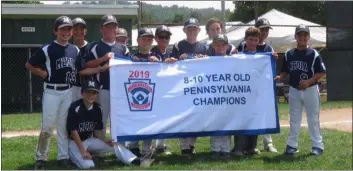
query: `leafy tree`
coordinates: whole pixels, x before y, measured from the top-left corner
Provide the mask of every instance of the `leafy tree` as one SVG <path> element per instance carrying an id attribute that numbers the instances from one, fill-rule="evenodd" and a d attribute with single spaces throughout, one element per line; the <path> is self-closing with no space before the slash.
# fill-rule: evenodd
<path id="1" fill-rule="evenodd" d="M 174 20 L 173 18 L 172 23 L 180 23 L 180 24 L 184 22 L 185 20 L 185 18 L 183 14 L 175 14 L 174 16 Z"/>
<path id="2" fill-rule="evenodd" d="M 234 13 L 228 18 L 232 21 L 237 21 L 248 22 L 255 19 L 255 8 L 257 8 L 258 13 L 258 17 L 259 16 L 271 10 L 271 9 L 275 9 L 293 16 L 324 25 L 326 24 L 326 18 L 325 1 L 257 1 L 258 5 L 256 6 L 254 1 L 233 1 L 235 8 Z"/>

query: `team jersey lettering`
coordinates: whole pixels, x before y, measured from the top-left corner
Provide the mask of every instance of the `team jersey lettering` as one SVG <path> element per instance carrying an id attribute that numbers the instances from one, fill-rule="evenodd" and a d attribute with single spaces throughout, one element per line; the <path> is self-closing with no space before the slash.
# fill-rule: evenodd
<path id="1" fill-rule="evenodd" d="M 57 70 L 63 68 L 70 67 L 68 68 L 73 68 L 74 71 L 75 67 L 75 60 L 72 58 L 66 57 L 62 57 L 64 58 L 60 58 L 56 60 L 56 68 Z"/>
<path id="2" fill-rule="evenodd" d="M 79 127 L 78 132 L 93 131 L 94 131 L 95 126 L 95 122 L 83 122 L 79 124 Z"/>
<path id="3" fill-rule="evenodd" d="M 290 62 L 289 66 L 290 72 L 297 70 L 304 71 L 304 72 L 308 72 L 308 67 L 306 62 L 300 61 L 293 61 L 291 62 Z"/>

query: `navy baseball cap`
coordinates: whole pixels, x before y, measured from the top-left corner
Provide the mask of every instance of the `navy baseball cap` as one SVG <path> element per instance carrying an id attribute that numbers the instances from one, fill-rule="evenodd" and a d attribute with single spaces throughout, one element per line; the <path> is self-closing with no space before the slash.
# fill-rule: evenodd
<path id="1" fill-rule="evenodd" d="M 169 34 L 169 35 L 173 35 L 172 34 L 168 27 L 164 25 L 160 25 L 162 26 L 158 26 L 155 31 L 155 35 L 157 35 L 163 32 L 165 32 Z"/>
<path id="2" fill-rule="evenodd" d="M 101 23 L 100 21 L 101 26 L 103 26 L 107 24 L 113 23 L 118 25 L 117 19 L 112 15 L 104 15 L 101 19 Z"/>
<path id="3" fill-rule="evenodd" d="M 77 17 L 79 18 L 76 18 L 72 20 L 73 24 L 73 26 L 78 25 L 76 24 L 80 24 L 84 25 L 85 28 L 87 28 L 86 22 L 81 18 Z"/>
<path id="4" fill-rule="evenodd" d="M 81 92 L 92 90 L 93 91 L 99 92 L 100 88 L 100 86 L 98 82 L 96 80 L 92 79 L 87 79 L 89 80 L 85 80 L 82 85 Z"/>
<path id="5" fill-rule="evenodd" d="M 138 37 L 147 36 L 155 37 L 154 36 L 154 35 L 151 29 L 147 28 L 141 28 L 138 32 Z"/>
<path id="6" fill-rule="evenodd" d="M 123 28 L 117 28 L 117 33 L 116 37 L 128 37 L 128 35 L 127 31 Z"/>
<path id="7" fill-rule="evenodd" d="M 222 34 L 220 34 L 214 38 L 212 43 L 214 43 L 218 41 L 223 41 L 228 44 L 229 44 L 229 41 L 226 35 Z"/>
<path id="8" fill-rule="evenodd" d="M 73 23 L 71 19 L 69 17 L 65 16 L 61 16 L 57 18 L 54 22 L 54 28 L 57 29 L 68 26 L 71 27 L 73 27 Z"/>
<path id="9" fill-rule="evenodd" d="M 309 27 L 303 24 L 301 24 L 297 26 L 295 30 L 295 34 L 298 34 L 300 32 L 305 32 L 309 34 L 310 34 L 310 30 Z"/>
<path id="10" fill-rule="evenodd" d="M 198 27 L 198 29 L 200 25 L 199 21 L 195 18 L 191 18 L 187 20 L 184 24 L 184 28 L 191 27 Z"/>
<path id="11" fill-rule="evenodd" d="M 272 29 L 272 28 L 268 20 L 264 18 L 260 18 L 262 19 L 257 20 L 255 24 L 255 27 L 260 29 L 261 28 L 268 28 Z"/>

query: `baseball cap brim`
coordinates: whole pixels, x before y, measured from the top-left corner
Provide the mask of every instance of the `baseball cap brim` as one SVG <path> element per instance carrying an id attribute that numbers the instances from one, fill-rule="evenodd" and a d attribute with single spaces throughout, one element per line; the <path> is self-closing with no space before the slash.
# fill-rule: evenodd
<path id="1" fill-rule="evenodd" d="M 108 24 L 113 23 L 117 25 L 118 25 L 118 23 L 114 21 L 107 21 L 102 24 L 103 26 Z"/>
<path id="2" fill-rule="evenodd" d="M 295 32 L 297 33 L 295 34 L 301 33 L 299 32 L 304 32 L 309 34 L 311 33 L 307 30 L 299 30 Z"/>
<path id="3" fill-rule="evenodd" d="M 73 27 L 73 25 L 71 24 L 61 24 L 63 25 L 59 25 L 58 28 L 68 27 L 66 26 L 70 27 Z"/>
<path id="4" fill-rule="evenodd" d="M 163 30 L 158 32 L 157 31 L 156 35 L 159 34 L 163 33 L 163 32 L 168 34 L 171 35 L 173 34 L 169 31 Z"/>
<path id="5" fill-rule="evenodd" d="M 195 27 L 199 28 L 199 25 L 193 24 L 191 24 L 186 26 L 183 28 L 191 27 Z"/>
<path id="6" fill-rule="evenodd" d="M 211 42 L 214 43 L 220 41 L 222 41 L 226 43 L 227 44 L 228 44 L 230 43 L 223 39 L 215 39 Z"/>
<path id="7" fill-rule="evenodd" d="M 76 22 L 78 23 L 73 24 L 73 26 L 79 25 L 80 24 L 84 26 L 86 28 L 87 28 L 86 24 L 81 22 Z"/>
<path id="8" fill-rule="evenodd" d="M 154 37 L 154 35 L 149 33 L 145 33 L 138 36 L 139 37 L 147 36 Z"/>
<path id="9" fill-rule="evenodd" d="M 262 25 L 258 27 L 259 29 L 262 28 L 267 28 L 274 29 L 269 25 Z"/>
<path id="10" fill-rule="evenodd" d="M 83 90 L 84 92 L 87 91 L 95 91 L 99 93 L 99 90 L 95 88 L 87 88 Z"/>
<path id="11" fill-rule="evenodd" d="M 123 34 L 120 34 L 116 35 L 116 37 L 128 37 L 128 36 Z"/>

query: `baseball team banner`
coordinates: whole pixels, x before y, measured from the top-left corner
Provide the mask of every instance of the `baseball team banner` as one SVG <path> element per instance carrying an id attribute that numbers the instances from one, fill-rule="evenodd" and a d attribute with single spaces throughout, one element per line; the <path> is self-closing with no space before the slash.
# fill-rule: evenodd
<path id="1" fill-rule="evenodd" d="M 236 135 L 240 134 L 247 135 L 275 133 L 279 133 L 279 123 L 276 103 L 274 75 L 275 71 L 274 58 L 269 54 L 239 54 L 232 56 L 203 58 L 178 61 L 174 64 L 133 62 L 122 59 L 111 59 L 110 78 L 111 122 L 111 136 L 119 141 L 132 141 L 148 139 L 157 139 L 202 136 Z"/>

